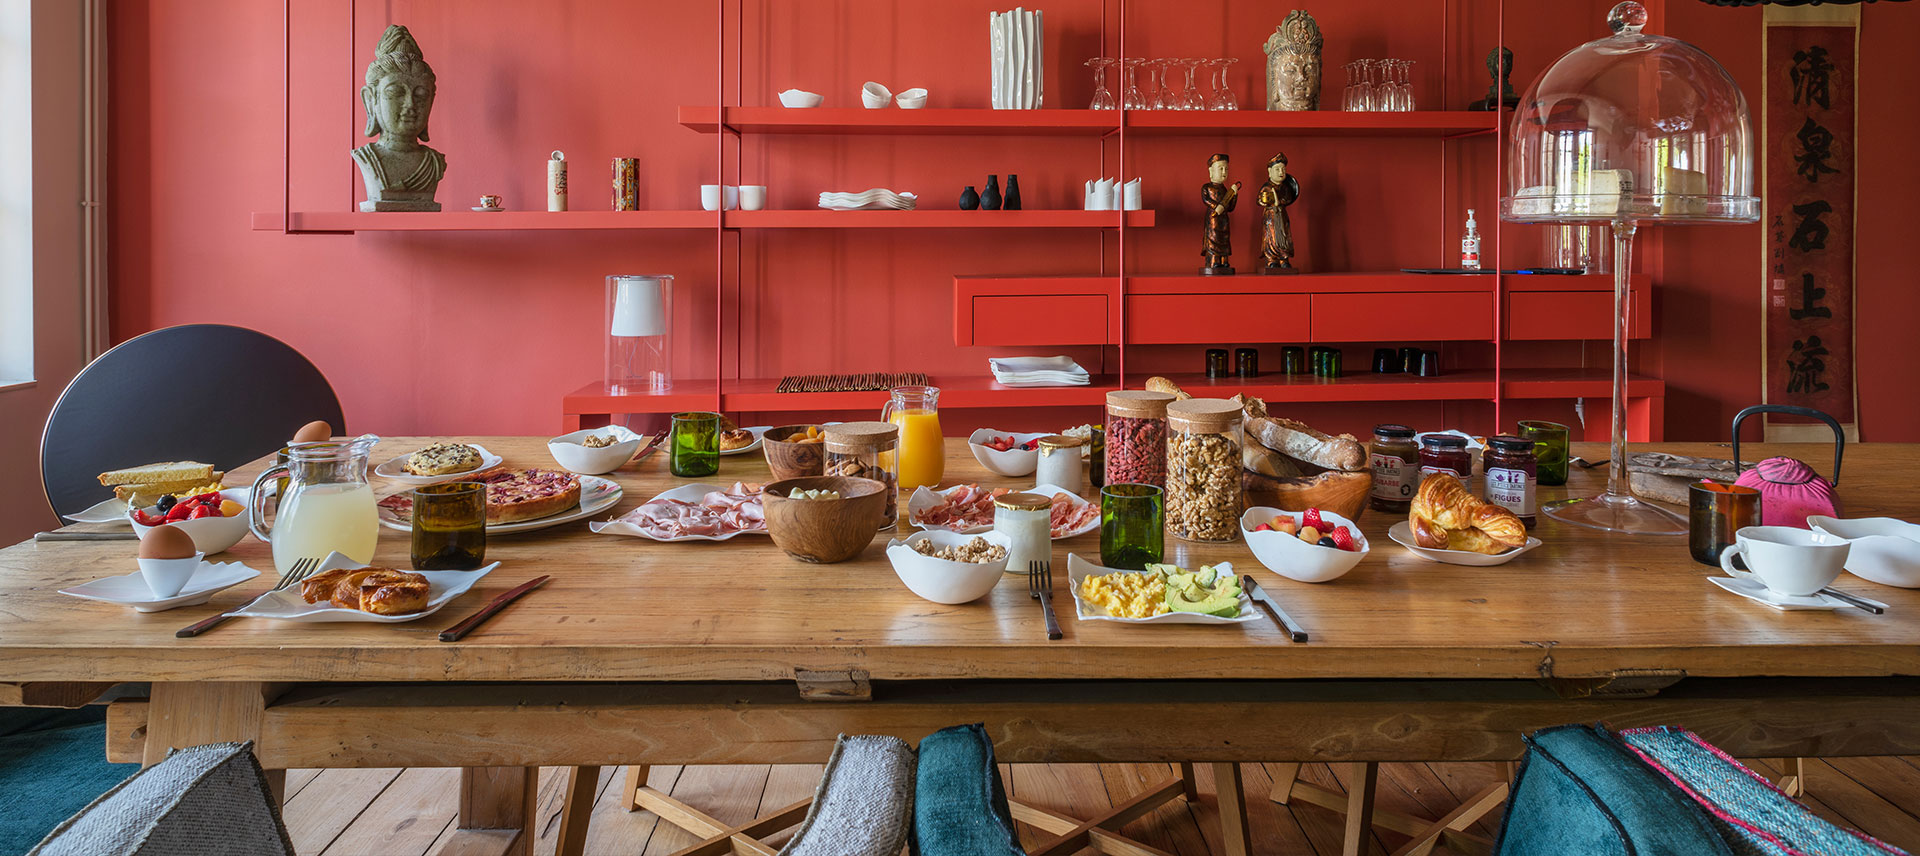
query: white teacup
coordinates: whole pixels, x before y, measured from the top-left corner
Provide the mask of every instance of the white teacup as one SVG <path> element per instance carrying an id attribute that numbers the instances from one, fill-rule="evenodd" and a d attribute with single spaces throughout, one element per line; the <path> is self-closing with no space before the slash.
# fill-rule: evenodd
<path id="1" fill-rule="evenodd" d="M 701 189 L 701 202 L 703 210 L 712 211 L 720 210 L 723 202 L 726 210 L 735 210 L 739 204 L 739 188 L 735 186 L 725 186 L 714 184 L 702 184 Z"/>
<path id="2" fill-rule="evenodd" d="M 765 206 L 767 190 L 766 186 L 749 186 L 739 186 L 739 207 L 743 210 L 753 211 L 762 210 Z"/>
<path id="3" fill-rule="evenodd" d="M 1846 540 L 1827 533 L 1782 526 L 1741 527 L 1735 534 L 1735 544 L 1723 551 L 1720 558 L 1721 567 L 1730 575 L 1734 574 L 1733 558 L 1737 554 L 1743 556 L 1747 566 L 1769 590 L 1783 595 L 1803 597 L 1813 595 L 1833 582 L 1844 569 L 1850 546 Z"/>
<path id="4" fill-rule="evenodd" d="M 165 559 L 141 558 L 137 560 L 144 581 L 156 599 L 176 597 L 188 583 L 204 557 L 204 553 L 197 553 L 190 558 Z"/>

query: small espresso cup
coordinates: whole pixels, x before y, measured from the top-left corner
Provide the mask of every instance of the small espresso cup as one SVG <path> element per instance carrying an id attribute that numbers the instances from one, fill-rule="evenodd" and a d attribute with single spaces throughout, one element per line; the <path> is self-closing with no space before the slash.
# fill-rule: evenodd
<path id="1" fill-rule="evenodd" d="M 491 209 L 495 209 L 503 207 L 503 198 L 499 195 L 481 195 L 479 203 L 479 207 Z"/>
<path id="2" fill-rule="evenodd" d="M 1833 582 L 1843 571 L 1850 545 L 1846 540 L 1826 533 L 1781 526 L 1754 526 L 1737 529 L 1734 545 L 1721 552 L 1720 565 L 1730 576 L 1734 574 L 1733 560 L 1736 555 L 1742 556 L 1747 566 L 1769 590 L 1783 595 L 1803 597 L 1813 595 Z"/>
<path id="3" fill-rule="evenodd" d="M 760 186 L 749 185 L 737 187 L 739 206 L 742 210 L 756 211 L 764 209 L 766 200 L 767 186 Z"/>

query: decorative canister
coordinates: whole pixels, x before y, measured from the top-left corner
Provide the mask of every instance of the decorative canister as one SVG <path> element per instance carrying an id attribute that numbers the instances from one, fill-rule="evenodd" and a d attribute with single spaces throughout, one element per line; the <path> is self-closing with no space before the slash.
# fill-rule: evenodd
<path id="1" fill-rule="evenodd" d="M 631 211 L 638 210 L 637 190 L 637 158 L 621 157 L 612 159 L 612 211 Z"/>
<path id="2" fill-rule="evenodd" d="M 551 152 L 547 167 L 547 189 L 548 211 L 553 212 L 563 212 L 568 210 L 567 179 L 567 162 L 562 151 L 556 150 Z"/>

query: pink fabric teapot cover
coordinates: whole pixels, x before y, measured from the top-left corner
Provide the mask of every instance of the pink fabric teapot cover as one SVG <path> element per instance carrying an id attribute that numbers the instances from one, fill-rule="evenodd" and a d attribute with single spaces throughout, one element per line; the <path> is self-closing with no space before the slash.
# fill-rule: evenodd
<path id="1" fill-rule="evenodd" d="M 1776 457 L 1761 461 L 1739 474 L 1735 484 L 1756 489 L 1762 494 L 1762 523 L 1768 525 L 1808 528 L 1806 520 L 1809 515 L 1841 516 L 1833 486 L 1802 461 L 1792 458 Z"/>

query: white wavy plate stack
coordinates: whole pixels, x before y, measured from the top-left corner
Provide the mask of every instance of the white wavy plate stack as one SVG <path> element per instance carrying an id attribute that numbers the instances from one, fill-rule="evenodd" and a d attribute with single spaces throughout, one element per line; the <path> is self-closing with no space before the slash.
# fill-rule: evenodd
<path id="1" fill-rule="evenodd" d="M 1044 94 L 1044 32 L 1042 11 L 1017 7 L 1011 11 L 990 13 L 990 40 L 992 79 L 992 105 L 994 109 L 1040 109 Z"/>
<path id="2" fill-rule="evenodd" d="M 1007 386 L 1074 386 L 1090 384 L 1090 376 L 1085 369 L 1068 356 L 1052 357 L 1030 357 L 990 358 L 990 367 L 997 382 Z"/>
<path id="3" fill-rule="evenodd" d="M 897 193 L 884 188 L 874 188 L 858 193 L 834 192 L 821 192 L 818 207 L 831 210 L 913 210 L 917 203 L 917 195 L 910 193 Z"/>

